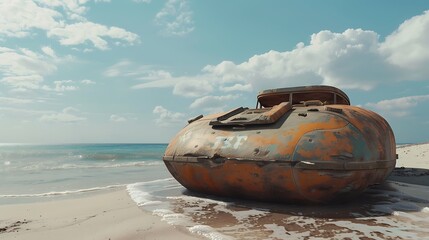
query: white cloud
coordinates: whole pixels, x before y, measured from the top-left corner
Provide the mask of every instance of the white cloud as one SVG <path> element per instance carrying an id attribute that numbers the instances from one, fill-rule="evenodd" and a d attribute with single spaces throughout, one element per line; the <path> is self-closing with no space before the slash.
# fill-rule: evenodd
<path id="1" fill-rule="evenodd" d="M 2 16 L 0 19 L 0 35 L 4 35 L 8 37 L 24 37 L 30 35 L 30 30 L 34 28 L 38 29 L 47 30 L 61 25 L 61 22 L 57 20 L 62 16 L 59 12 L 52 9 L 39 6 L 35 1 L 23 0 L 15 0 L 13 1 L 0 1 L 0 16 Z"/>
<path id="2" fill-rule="evenodd" d="M 417 74 L 420 73 L 425 75 L 423 76 L 419 75 L 414 77 L 420 78 L 423 77 L 427 78 L 429 70 L 422 72 L 423 69 L 427 69 L 429 62 L 429 50 L 428 46 L 429 38 L 429 11 L 425 11 L 422 15 L 415 16 L 401 24 L 397 30 L 387 37 L 385 41 L 380 48 L 383 54 L 385 54 L 389 62 L 399 67 L 411 70 L 417 70 Z"/>
<path id="3" fill-rule="evenodd" d="M 310 45 L 299 44 L 291 51 L 282 52 L 272 51 L 251 57 L 248 61 L 238 64 L 226 61 L 214 66 L 206 66 L 203 71 L 216 77 L 225 83 L 246 85 L 252 84 L 246 88 L 260 89 L 308 84 L 323 84 L 334 85 L 343 88 L 355 88 L 368 90 L 375 86 L 383 79 L 392 75 L 391 70 L 378 53 L 378 36 L 375 32 L 358 29 L 349 29 L 342 33 L 333 33 L 329 31 L 322 31 L 311 36 Z"/>
<path id="4" fill-rule="evenodd" d="M 202 69 L 202 73 L 194 76 L 183 76 L 163 78 L 134 86 L 134 88 L 173 87 L 173 94 L 191 97 L 196 97 L 206 95 L 217 89 L 224 92 L 250 91 L 271 88 L 301 85 L 320 84 L 333 85 L 342 88 L 354 88 L 368 90 L 373 88 L 386 79 L 395 79 L 395 72 L 394 67 L 388 65 L 378 52 L 378 35 L 371 31 L 364 31 L 360 29 L 349 29 L 342 33 L 335 33 L 324 31 L 312 35 L 310 44 L 306 46 L 302 43 L 298 44 L 296 48 L 291 51 L 282 52 L 272 51 L 259 55 L 253 56 L 243 63 L 237 64 L 230 61 L 224 61 L 216 65 L 207 65 Z M 199 89 L 201 94 L 191 89 Z"/>
<path id="5" fill-rule="evenodd" d="M 395 99 L 383 100 L 376 103 L 368 103 L 365 105 L 369 108 L 385 114 L 390 115 L 397 117 L 403 117 L 409 114 L 417 105 L 427 101 L 429 102 L 429 95 L 420 95 L 416 96 L 412 96 L 397 98 Z"/>
<path id="6" fill-rule="evenodd" d="M 61 8 L 65 10 L 68 14 L 74 13 L 75 14 L 84 14 L 87 10 L 87 9 L 84 5 L 89 1 L 87 0 L 36 0 L 35 2 L 50 8 Z"/>
<path id="7" fill-rule="evenodd" d="M 170 79 L 160 79 L 155 81 L 151 81 L 146 83 L 143 83 L 132 86 L 132 89 L 142 89 L 153 88 L 157 88 L 174 87 L 175 86 L 177 82 L 173 80 L 176 80 L 172 78 Z"/>
<path id="8" fill-rule="evenodd" d="M 0 83 L 10 87 L 12 92 L 24 92 L 30 90 L 37 90 L 56 91 L 60 92 L 72 90 L 76 90 L 78 88 L 69 84 L 72 82 L 70 80 L 64 81 L 54 81 L 52 87 L 48 85 L 44 84 L 44 78 L 57 70 L 57 65 L 71 60 L 70 56 L 62 57 L 58 57 L 52 48 L 46 46 L 41 48 L 41 52 L 37 52 L 22 48 L 17 50 L 6 48 L 0 48 Z"/>
<path id="9" fill-rule="evenodd" d="M 103 25 L 91 22 L 81 22 L 73 24 L 67 25 L 64 27 L 58 28 L 54 28 L 48 31 L 47 35 L 50 37 L 59 37 L 61 45 L 76 45 L 83 44 L 87 42 L 91 42 L 95 47 L 99 49 L 104 50 L 108 49 L 108 43 L 105 37 L 114 39 L 123 40 L 131 44 L 137 42 L 139 38 L 136 34 L 129 32 L 121 28 L 115 27 L 107 27 Z"/>
<path id="10" fill-rule="evenodd" d="M 189 7 L 188 0 L 168 0 L 160 12 L 158 12 L 155 18 L 155 22 L 160 25 L 163 29 L 163 33 L 170 36 L 183 36 L 190 33 L 194 30 L 194 23 L 192 17 L 192 12 Z"/>
<path id="11" fill-rule="evenodd" d="M 43 115 L 48 115 L 54 113 L 51 111 L 38 110 L 30 109 L 24 109 L 13 107 L 0 107 L 1 112 L 2 111 L 5 111 L 16 114 L 24 115 L 27 117 L 33 117 Z M 41 101 L 38 102 L 43 102 L 43 100 Z"/>
<path id="12" fill-rule="evenodd" d="M 191 109 L 201 109 L 207 112 L 212 112 L 210 113 L 219 112 L 223 112 L 225 107 L 228 105 L 228 101 L 231 101 L 236 99 L 240 96 L 238 95 L 227 95 L 223 96 L 206 96 L 196 99 L 190 106 Z"/>
<path id="13" fill-rule="evenodd" d="M 143 68 L 139 71 L 138 72 L 134 72 L 135 75 L 141 74 L 143 75 L 137 78 L 137 79 L 142 80 L 151 81 L 163 79 L 168 80 L 168 79 L 172 79 L 172 77 L 170 73 L 164 70 L 156 70 L 149 66 L 147 69 Z"/>
<path id="14" fill-rule="evenodd" d="M 348 29 L 340 34 L 329 31 L 321 31 L 312 35 L 309 44 L 298 43 L 293 50 L 281 52 L 272 50 L 262 54 L 256 55 L 241 63 L 236 63 L 229 61 L 223 61 L 216 65 L 206 65 L 199 74 L 192 76 L 178 76 L 138 85 L 134 88 L 171 87 L 174 93 L 183 95 L 185 91 L 177 90 L 196 82 L 208 82 L 213 91 L 218 90 L 226 92 L 248 91 L 291 86 L 320 84 L 331 85 L 345 89 L 351 89 L 370 90 L 386 84 L 391 84 L 396 82 L 413 80 L 418 81 L 428 81 L 429 71 L 429 51 L 427 47 L 429 40 L 429 10 L 423 14 L 412 18 L 401 24 L 397 30 L 388 36 L 384 42 L 380 40 L 379 36 L 376 32 L 359 29 Z"/>
<path id="15" fill-rule="evenodd" d="M 61 44 L 66 46 L 90 43 L 98 49 L 105 50 L 109 48 L 109 41 L 114 40 L 116 45 L 139 43 L 139 36 L 122 28 L 111 26 L 110 27 L 89 21 L 83 16 L 88 10 L 86 6 L 89 0 L 67 0 L 63 1 L 57 0 L 15 0 L 13 1 L 0 1 L 0 37 L 17 37 L 22 38 L 36 33 L 32 30 L 40 30 L 45 31 L 48 37 L 58 38 Z M 49 55 L 46 51 L 50 49 L 44 49 L 45 53 Z"/>
<path id="16" fill-rule="evenodd" d="M 186 122 L 184 121 L 185 114 L 177 112 L 173 112 L 168 110 L 161 106 L 156 106 L 153 111 L 154 114 L 158 116 L 155 120 L 155 123 L 160 126 L 169 126 L 173 124 L 182 123 Z"/>
<path id="17" fill-rule="evenodd" d="M 0 80 L 0 82 L 12 87 L 14 91 L 21 91 L 25 92 L 27 90 L 39 90 L 61 92 L 69 91 L 73 91 L 79 89 L 79 88 L 70 84 L 75 82 L 71 80 L 53 81 L 54 85 L 55 86 L 51 87 L 47 85 L 42 85 L 43 77 L 38 75 L 31 75 L 27 76 L 18 76 L 6 77 Z"/>
<path id="18" fill-rule="evenodd" d="M 43 77 L 39 75 L 27 75 L 25 76 L 13 76 L 5 77 L 0 80 L 0 82 L 13 88 L 14 89 L 40 89 L 42 85 L 40 85 L 43 81 Z"/>
<path id="19" fill-rule="evenodd" d="M 201 76 L 190 76 L 174 77 L 167 71 L 160 69 L 155 69 L 155 67 L 150 65 L 139 65 L 128 60 L 122 60 L 117 63 L 109 67 L 104 71 L 104 75 L 108 77 L 122 77 L 131 78 L 144 81 L 131 87 L 134 89 L 161 88 L 169 87 L 173 87 L 173 94 L 188 97 L 200 97 L 208 94 L 214 90 L 213 84 L 214 80 L 209 77 Z"/>
<path id="20" fill-rule="evenodd" d="M 0 103 L 3 104 L 9 104 L 13 105 L 20 104 L 26 104 L 33 103 L 34 101 L 30 99 L 16 98 L 4 97 L 0 97 Z"/>
<path id="21" fill-rule="evenodd" d="M 128 73 L 130 66 L 131 68 L 132 62 L 128 60 L 122 60 L 112 66 L 108 67 L 104 73 L 105 76 L 110 77 L 116 77 L 125 75 L 125 77 Z"/>
<path id="22" fill-rule="evenodd" d="M 166 71 L 157 69 L 150 65 L 139 65 L 131 61 L 124 59 L 113 65 L 109 67 L 104 71 L 104 75 L 108 77 L 131 77 L 135 79 L 143 80 L 147 81 L 165 79 L 171 78 L 170 73 Z"/>
<path id="23" fill-rule="evenodd" d="M 72 123 L 84 121 L 86 120 L 86 118 L 78 116 L 79 110 L 76 109 L 71 107 L 66 107 L 68 108 L 63 109 L 62 112 L 49 114 L 46 114 L 39 118 L 40 121 L 45 122 L 59 122 Z"/>
<path id="24" fill-rule="evenodd" d="M 192 76 L 174 77 L 169 73 L 162 70 L 158 71 L 153 71 L 152 74 L 142 77 L 138 78 L 149 81 L 132 86 L 133 89 L 162 88 L 169 87 L 173 87 L 173 94 L 186 97 L 198 97 L 206 95 L 212 92 L 214 89 L 213 85 L 214 81 L 210 78 L 206 78 L 203 76 Z"/>
<path id="25" fill-rule="evenodd" d="M 85 79 L 81 81 L 82 84 L 87 85 L 91 85 L 96 84 L 96 82 L 88 79 Z"/>
<path id="26" fill-rule="evenodd" d="M 75 82 L 71 80 L 63 80 L 61 81 L 54 81 L 55 87 L 53 90 L 57 92 L 72 91 L 76 90 L 79 88 L 77 87 L 69 84 L 71 84 Z"/>
<path id="27" fill-rule="evenodd" d="M 252 85 L 250 84 L 241 84 L 237 83 L 231 86 L 220 86 L 220 90 L 226 92 L 240 91 L 249 92 L 253 91 Z"/>
<path id="28" fill-rule="evenodd" d="M 192 97 L 196 97 L 204 95 L 212 91 L 213 89 L 211 81 L 203 80 L 198 77 L 174 77 L 167 71 L 160 69 L 155 69 L 155 67 L 150 65 L 139 65 L 128 60 L 122 60 L 117 63 L 109 67 L 104 71 L 104 75 L 108 77 L 119 77 L 132 78 L 137 80 L 141 80 L 144 82 L 132 86 L 132 89 L 162 88 L 169 87 L 174 87 L 173 93 L 177 95 Z"/>
<path id="29" fill-rule="evenodd" d="M 110 121 L 115 122 L 123 122 L 127 121 L 127 119 L 121 116 L 114 114 L 110 116 Z"/>
<path id="30" fill-rule="evenodd" d="M 16 50 L 5 48 L 0 48 L 0 73 L 4 76 L 16 76 L 47 75 L 57 70 L 56 66 L 53 59 L 51 57 L 34 52 L 23 48 Z"/>
<path id="31" fill-rule="evenodd" d="M 190 79 L 192 80 L 182 81 L 178 81 L 175 85 L 173 90 L 173 94 L 187 97 L 198 97 L 206 95 L 213 91 L 213 88 L 210 82 L 205 80 L 195 79 Z"/>
<path id="32" fill-rule="evenodd" d="M 43 47 L 42 46 L 42 50 L 45 54 L 54 59 L 57 58 L 57 57 L 54 51 L 51 47 L 47 46 Z"/>

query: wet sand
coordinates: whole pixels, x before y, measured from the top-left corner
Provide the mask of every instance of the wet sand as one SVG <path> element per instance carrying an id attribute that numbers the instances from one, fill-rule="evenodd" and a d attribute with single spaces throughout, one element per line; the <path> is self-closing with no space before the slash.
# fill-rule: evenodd
<path id="1" fill-rule="evenodd" d="M 71 199 L 27 204 L 5 205 L 0 205 L 0 239 L 4 240 L 13 239 L 15 240 L 42 239 L 46 240 L 53 239 L 73 240 L 78 239 L 153 239 L 201 239 L 197 235 L 193 235 L 188 231 L 177 226 L 173 226 L 161 221 L 159 217 L 153 215 L 138 208 L 136 204 L 132 201 L 124 188 L 118 191 L 103 193 Z"/>

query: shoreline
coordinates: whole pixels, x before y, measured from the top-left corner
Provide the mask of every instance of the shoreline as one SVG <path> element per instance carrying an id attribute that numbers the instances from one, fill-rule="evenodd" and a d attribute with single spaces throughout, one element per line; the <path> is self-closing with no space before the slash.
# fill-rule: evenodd
<path id="1" fill-rule="evenodd" d="M 327 207 L 308 207 L 304 209 L 295 205 L 263 205 L 241 202 L 237 204 L 207 199 L 194 198 L 183 194 L 177 190 L 178 183 L 169 181 L 171 177 L 164 179 L 151 180 L 137 184 L 146 188 L 136 190 L 141 194 L 135 199 L 128 189 L 129 184 L 117 185 L 113 188 L 100 188 L 96 191 L 65 191 L 73 193 L 63 195 L 52 192 L 44 194 L 28 194 L 28 198 L 8 198 L 5 204 L 0 204 L 0 240 L 39 239 L 96 239 L 121 239 L 125 240 L 138 239 L 228 239 L 233 236 L 260 237 L 266 239 L 281 239 L 290 235 L 300 239 L 310 236 L 324 238 L 333 237 L 373 237 L 375 233 L 387 237 L 392 236 L 391 228 L 401 228 L 398 239 L 411 239 L 411 236 L 429 237 L 429 223 L 426 219 L 429 213 L 428 191 L 429 183 L 429 143 L 422 143 L 397 148 L 398 158 L 396 168 L 386 180 L 391 183 L 371 189 L 362 198 L 362 202 L 356 202 L 334 209 Z M 150 194 L 153 198 L 152 204 L 139 206 Z M 338 211 L 342 214 L 340 219 L 332 218 Z M 173 222 L 191 220 L 185 224 Z M 335 227 L 328 231 L 325 226 Z M 242 233 L 243 228 L 250 234 Z"/>
<path id="2" fill-rule="evenodd" d="M 73 197 L 75 198 L 31 203 L 12 204 L 0 205 L 0 237 L 5 240 L 12 239 L 71 239 L 121 239 L 125 240 L 130 239 L 175 239 L 179 240 L 192 239 L 203 239 L 201 236 L 190 233 L 187 229 L 174 226 L 162 221 L 160 217 L 151 214 L 140 209 L 137 205 L 130 197 L 125 187 L 120 189 L 96 194 L 77 196 Z"/>

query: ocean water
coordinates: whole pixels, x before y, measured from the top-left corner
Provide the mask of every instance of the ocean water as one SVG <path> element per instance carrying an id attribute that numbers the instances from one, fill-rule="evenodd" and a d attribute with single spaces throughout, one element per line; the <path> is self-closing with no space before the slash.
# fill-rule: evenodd
<path id="1" fill-rule="evenodd" d="M 122 187 L 128 184 L 144 181 L 149 181 L 161 177 L 169 176 L 165 169 L 161 158 L 167 145 L 163 144 L 82 144 L 78 145 L 0 145 L 0 203 L 13 203 L 52 199 L 52 197 L 68 197 L 72 195 Z"/>
<path id="2" fill-rule="evenodd" d="M 307 206 L 258 202 L 228 198 L 222 198 L 190 192 L 183 187 L 169 174 L 162 161 L 162 156 L 167 145 L 163 144 L 84 144 L 82 145 L 54 145 L 46 146 L 24 145 L 0 145 L 0 204 L 41 201 L 65 198 L 117 188 L 126 187 L 130 196 L 141 209 L 159 216 L 169 224 L 187 228 L 189 231 L 213 240 L 228 239 L 403 239 L 429 239 L 429 186 L 407 184 L 402 182 L 388 181 L 384 184 L 368 189 L 364 194 L 349 203 L 323 206 Z"/>

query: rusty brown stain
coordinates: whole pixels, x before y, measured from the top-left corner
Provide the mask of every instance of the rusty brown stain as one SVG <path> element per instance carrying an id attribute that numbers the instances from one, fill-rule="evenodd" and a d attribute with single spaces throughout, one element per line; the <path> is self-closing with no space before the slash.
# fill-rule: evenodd
<path id="1" fill-rule="evenodd" d="M 236 128 L 229 126 L 214 127 L 209 124 L 212 120 L 224 115 L 220 113 L 207 116 L 193 122 L 181 130 L 171 141 L 165 152 L 165 162 L 168 169 L 177 180 L 188 189 L 216 195 L 242 197 L 263 200 L 289 202 L 325 202 L 352 196 L 364 190 L 370 185 L 381 183 L 393 169 L 396 161 L 396 146 L 393 132 L 388 124 L 382 117 L 371 111 L 348 105 L 348 97 L 340 91 L 336 92 L 342 95 L 343 105 L 329 105 L 342 111 L 329 111 L 323 106 L 310 106 L 294 105 L 288 114 L 282 113 L 276 125 L 240 126 Z M 389 164 L 381 168 L 348 170 L 340 167 L 349 161 L 362 162 L 388 160 Z M 306 164 L 312 165 L 312 161 L 326 162 L 329 166 L 336 163 L 339 169 L 318 169 L 306 168 Z M 277 99 L 271 101 L 269 97 L 270 92 L 266 92 L 264 96 L 265 103 L 271 103 L 283 98 L 277 91 L 273 96 Z M 273 115 L 279 113 L 280 106 L 273 106 L 271 110 L 262 114 Z M 193 161 L 185 162 L 188 160 L 175 161 L 181 157 L 196 157 Z M 330 101 L 330 96 L 325 91 L 321 96 Z M 307 161 L 298 168 L 294 165 L 302 161 Z M 308 89 L 314 92 L 318 87 Z M 307 115 L 298 116 L 301 112 Z M 312 97 L 320 95 L 312 94 Z"/>
<path id="2" fill-rule="evenodd" d="M 289 143 L 278 148 L 278 153 L 282 155 L 291 154 L 294 152 L 296 145 L 303 135 L 307 133 L 312 131 L 326 129 L 324 130 L 331 129 L 336 129 L 344 127 L 347 123 L 341 119 L 331 118 L 330 118 L 328 122 L 307 123 L 299 126 L 296 130 L 288 130 L 284 133 L 282 135 L 292 136 L 292 138 Z"/>

